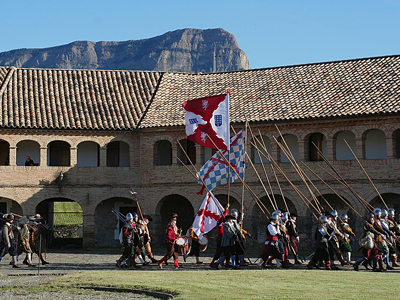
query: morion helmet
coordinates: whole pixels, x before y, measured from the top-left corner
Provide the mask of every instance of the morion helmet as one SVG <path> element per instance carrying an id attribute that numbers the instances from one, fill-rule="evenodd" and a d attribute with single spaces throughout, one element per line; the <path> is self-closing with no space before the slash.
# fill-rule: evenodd
<path id="1" fill-rule="evenodd" d="M 239 211 L 236 209 L 232 209 L 231 211 L 231 215 L 236 218 L 238 218 L 239 214 Z"/>
<path id="2" fill-rule="evenodd" d="M 388 211 L 388 216 L 394 218 L 395 216 L 395 209 L 393 208 L 389 208 Z"/>
<path id="3" fill-rule="evenodd" d="M 328 221 L 327 217 L 325 215 L 321 215 L 319 218 L 319 221 L 322 223 L 327 223 Z"/>
<path id="4" fill-rule="evenodd" d="M 289 214 L 290 213 L 287 212 L 283 213 L 281 218 L 283 222 L 284 220 L 284 222 L 287 221 L 289 218 Z"/>
<path id="5" fill-rule="evenodd" d="M 388 211 L 386 209 L 382 209 L 381 212 L 381 217 L 383 217 L 383 218 L 388 216 Z"/>
<path id="6" fill-rule="evenodd" d="M 331 215 L 335 218 L 339 217 L 338 216 L 338 214 L 337 210 L 333 210 L 331 213 Z"/>
<path id="7" fill-rule="evenodd" d="M 346 213 L 342 213 L 341 215 L 341 219 L 343 220 L 347 220 L 345 219 L 349 220 L 349 218 L 347 214 Z"/>
<path id="8" fill-rule="evenodd" d="M 374 211 L 374 215 L 380 217 L 381 215 L 381 209 L 379 208 L 375 208 Z"/>
<path id="9" fill-rule="evenodd" d="M 128 221 L 133 219 L 133 217 L 132 213 L 128 213 L 126 216 L 126 220 Z"/>

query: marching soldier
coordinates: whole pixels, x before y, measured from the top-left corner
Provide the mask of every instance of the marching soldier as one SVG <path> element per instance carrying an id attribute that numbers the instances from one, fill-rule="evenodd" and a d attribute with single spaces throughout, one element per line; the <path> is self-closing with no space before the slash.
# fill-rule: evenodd
<path id="1" fill-rule="evenodd" d="M 329 249 L 328 242 L 330 235 L 328 232 L 328 220 L 326 216 L 322 215 L 319 219 L 320 223 L 315 233 L 316 249 L 314 255 L 309 262 L 307 266 L 308 269 L 313 269 L 314 263 L 318 263 L 320 259 L 324 259 L 326 270 L 332 270 L 331 265 Z"/>
<path id="2" fill-rule="evenodd" d="M 158 263 L 158 260 L 155 259 L 153 255 L 150 242 L 151 240 L 150 233 L 147 225 L 149 222 L 150 221 L 146 218 L 143 218 L 145 219 L 139 221 L 139 225 L 143 232 L 143 240 L 144 248 L 146 252 L 148 257 L 151 261 L 153 263 Z"/>
<path id="3" fill-rule="evenodd" d="M 232 269 L 236 269 L 240 268 L 236 265 L 235 248 L 235 242 L 239 241 L 238 233 L 233 223 L 236 217 L 229 215 L 225 217 L 225 223 L 223 227 L 223 234 L 221 242 L 221 247 L 223 254 L 219 259 L 214 265 L 214 269 L 219 269 L 219 264 L 225 260 L 229 260 L 231 257 L 232 265 Z"/>
<path id="4" fill-rule="evenodd" d="M 327 230 L 330 235 L 330 237 L 328 240 L 329 251 L 330 259 L 330 266 L 332 270 L 340 270 L 340 268 L 335 265 L 334 257 L 336 253 L 336 255 L 342 266 L 346 264 L 344 260 L 343 256 L 340 250 L 339 241 L 344 238 L 344 236 L 339 230 L 337 227 L 337 220 L 338 214 L 336 210 L 326 214 L 327 218 Z"/>
<path id="5" fill-rule="evenodd" d="M 344 237 L 344 238 L 340 240 L 340 249 L 343 254 L 344 254 L 345 260 L 348 264 L 351 264 L 351 256 L 352 248 L 350 244 L 350 237 L 355 237 L 355 235 L 348 223 L 349 218 L 347 214 L 343 213 L 341 216 L 340 228 L 343 233 Z"/>
<path id="6" fill-rule="evenodd" d="M 299 244 L 300 240 L 297 230 L 297 226 L 296 222 L 297 220 L 297 216 L 295 213 L 291 213 L 289 219 L 286 224 L 287 232 L 289 236 L 290 246 L 292 250 L 294 256 L 295 262 L 295 264 L 301 264 L 298 257 L 298 248 L 297 244 L 298 242 Z"/>
<path id="7" fill-rule="evenodd" d="M 17 251 L 18 255 L 21 255 L 22 253 L 26 253 L 26 257 L 23 264 L 27 264 L 30 268 L 35 266 L 32 262 L 32 251 L 29 240 L 30 240 L 30 232 L 28 224 L 29 220 L 26 216 L 23 216 L 18 222 L 21 229 L 19 232 L 19 239 L 17 247 Z"/>
<path id="8" fill-rule="evenodd" d="M 223 228 L 225 220 L 226 215 L 227 216 L 229 209 L 229 202 L 226 206 L 223 216 L 220 217 L 217 222 L 217 232 L 216 247 L 216 251 L 214 255 L 210 264 L 210 267 L 213 268 L 214 266 L 214 262 L 220 258 L 222 254 L 221 243 L 221 242 L 223 235 Z M 227 259 L 226 264 L 227 265 L 229 265 L 229 261 Z"/>
<path id="9" fill-rule="evenodd" d="M 176 226 L 178 216 L 175 212 L 171 216 L 170 222 L 168 225 L 166 230 L 165 243 L 167 251 L 166 255 L 161 259 L 158 263 L 159 268 L 162 269 L 163 267 L 163 262 L 167 261 L 169 258 L 174 257 L 174 263 L 175 269 L 179 269 L 181 267 L 178 262 L 179 254 L 177 251 L 176 246 L 176 240 L 180 237 L 181 233 L 181 229 L 178 230 L 177 225 Z"/>
<path id="10" fill-rule="evenodd" d="M 139 239 L 137 232 L 136 224 L 134 222 L 134 217 L 131 212 L 126 215 L 126 223 L 121 230 L 121 238 L 124 249 L 123 255 L 116 261 L 118 268 L 122 268 L 122 262 L 127 259 L 127 264 L 130 269 L 139 268 L 136 264 L 135 257 L 136 259 L 136 246 L 138 245 Z"/>
<path id="11" fill-rule="evenodd" d="M 12 259 L 11 263 L 13 268 L 21 268 L 21 267 L 17 265 L 17 249 L 16 238 L 12 227 L 14 222 L 14 215 L 12 214 L 6 214 L 2 216 L 5 223 L 2 227 L 2 237 L 0 251 L 0 258 L 4 256 L 7 252 L 11 257 Z"/>

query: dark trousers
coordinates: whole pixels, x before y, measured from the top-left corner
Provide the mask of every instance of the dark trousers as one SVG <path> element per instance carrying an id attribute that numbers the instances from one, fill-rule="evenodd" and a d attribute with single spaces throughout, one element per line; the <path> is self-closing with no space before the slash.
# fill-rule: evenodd
<path id="1" fill-rule="evenodd" d="M 217 238 L 217 249 L 215 253 L 213 258 L 214 260 L 218 260 L 220 257 L 222 253 L 221 242 L 221 238 L 219 235 Z"/>
<path id="2" fill-rule="evenodd" d="M 164 260 L 168 260 L 169 258 L 174 257 L 174 260 L 179 258 L 179 254 L 176 250 L 176 245 L 174 244 L 166 244 L 167 254 L 165 256 L 166 259 Z"/>
<path id="3" fill-rule="evenodd" d="M 270 256 L 271 256 L 275 259 L 283 257 L 282 256 L 279 252 L 276 246 L 272 245 L 270 245 L 266 251 L 264 251 L 260 257 L 263 261 L 267 261 Z"/>
<path id="4" fill-rule="evenodd" d="M 314 255 L 312 259 L 313 262 L 316 263 L 321 259 L 322 259 L 326 262 L 330 260 L 330 250 L 327 249 L 329 248 L 317 248 Z"/>
<path id="5" fill-rule="evenodd" d="M 191 248 L 189 255 L 189 256 L 193 256 L 193 255 L 197 257 L 199 257 L 200 253 L 200 247 L 199 242 L 192 239 L 192 243 Z"/>

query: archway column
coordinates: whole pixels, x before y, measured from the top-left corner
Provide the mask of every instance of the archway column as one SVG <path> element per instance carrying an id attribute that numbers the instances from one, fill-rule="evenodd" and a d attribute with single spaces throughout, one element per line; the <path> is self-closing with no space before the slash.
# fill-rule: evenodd
<path id="1" fill-rule="evenodd" d="M 361 138 L 356 138 L 356 152 L 357 158 L 362 159 L 364 157 L 363 152 L 364 152 L 363 149 L 363 138 L 359 137 Z"/>
<path id="2" fill-rule="evenodd" d="M 196 158 L 196 165 L 202 165 L 202 160 L 201 155 L 202 146 L 198 145 L 200 144 L 195 144 Z"/>
<path id="3" fill-rule="evenodd" d="M 395 146 L 394 148 L 395 139 L 391 137 L 386 137 L 386 140 L 387 158 L 391 158 L 390 159 L 395 157 Z"/>
<path id="4" fill-rule="evenodd" d="M 73 167 L 77 165 L 77 148 L 75 147 L 71 147 L 70 150 L 70 166 Z"/>
<path id="5" fill-rule="evenodd" d="M 280 149 L 276 142 L 274 141 L 276 140 L 272 140 L 271 143 L 272 152 L 271 154 L 274 160 L 278 162 L 278 156 L 279 158 L 278 152 L 279 154 Z M 265 158 L 263 157 L 265 156 L 261 155 L 261 159 Z M 257 151 L 256 148 L 255 151 Z M 262 150 L 261 148 L 260 150 Z"/>
<path id="6" fill-rule="evenodd" d="M 95 245 L 95 215 L 93 214 L 84 214 L 83 217 L 84 220 L 83 225 L 84 223 L 83 230 L 83 246 L 84 248 L 91 247 Z"/>
<path id="7" fill-rule="evenodd" d="M 177 156 L 177 152 L 178 146 L 174 145 L 172 145 L 172 162 L 173 166 L 175 164 L 180 164 L 180 162 L 178 162 Z"/>
<path id="8" fill-rule="evenodd" d="M 105 167 L 107 164 L 107 148 L 103 147 L 101 147 L 100 150 L 100 165 L 101 167 Z"/>
<path id="9" fill-rule="evenodd" d="M 47 163 L 47 158 L 48 148 L 46 147 L 40 147 L 40 165 L 45 166 L 49 165 Z"/>
<path id="10" fill-rule="evenodd" d="M 298 144 L 299 146 L 299 161 L 306 161 L 309 159 L 306 159 L 305 142 L 303 140 L 299 140 Z"/>
<path id="11" fill-rule="evenodd" d="M 329 161 L 333 161 L 335 159 L 334 157 L 333 140 L 332 138 L 328 138 L 327 141 L 326 145 L 327 149 L 327 157 Z"/>
<path id="12" fill-rule="evenodd" d="M 17 148 L 16 146 L 10 146 L 9 149 L 9 165 L 12 166 L 16 166 L 16 162 Z"/>

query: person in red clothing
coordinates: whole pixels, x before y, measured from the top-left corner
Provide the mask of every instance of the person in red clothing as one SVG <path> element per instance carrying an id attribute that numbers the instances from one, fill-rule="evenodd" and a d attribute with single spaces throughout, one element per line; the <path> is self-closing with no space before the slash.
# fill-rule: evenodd
<path id="1" fill-rule="evenodd" d="M 219 259 L 222 254 L 221 243 L 222 238 L 223 234 L 223 228 L 225 220 L 225 218 L 229 210 L 230 204 L 229 206 L 229 202 L 226 206 L 223 216 L 220 217 L 217 223 L 217 248 L 212 260 L 210 264 L 210 267 L 213 268 L 214 266 L 214 262 Z M 229 259 L 228 257 L 227 263 L 229 263 Z"/>
<path id="2" fill-rule="evenodd" d="M 178 261 L 179 254 L 176 249 L 175 243 L 176 241 L 179 237 L 181 233 L 181 229 L 178 230 L 176 223 L 177 223 L 177 219 L 178 215 L 174 212 L 171 217 L 170 222 L 167 227 L 166 232 L 165 243 L 167 251 L 167 254 L 159 261 L 158 265 L 161 270 L 162 268 L 163 262 L 167 261 L 167 260 L 173 256 L 174 258 L 174 265 L 176 269 L 180 268 Z"/>

